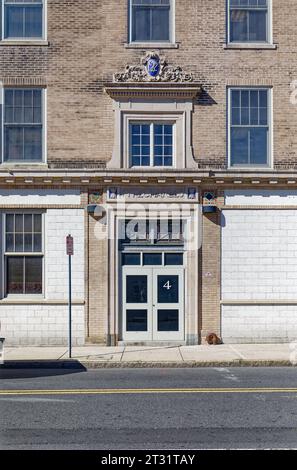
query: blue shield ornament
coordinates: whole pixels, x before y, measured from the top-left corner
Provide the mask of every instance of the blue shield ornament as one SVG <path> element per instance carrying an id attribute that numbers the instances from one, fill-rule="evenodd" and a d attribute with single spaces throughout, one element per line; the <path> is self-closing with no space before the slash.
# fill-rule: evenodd
<path id="1" fill-rule="evenodd" d="M 160 70 L 160 62 L 158 59 L 154 58 L 150 58 L 147 63 L 147 70 L 148 74 L 152 77 L 156 77 L 159 74 Z"/>

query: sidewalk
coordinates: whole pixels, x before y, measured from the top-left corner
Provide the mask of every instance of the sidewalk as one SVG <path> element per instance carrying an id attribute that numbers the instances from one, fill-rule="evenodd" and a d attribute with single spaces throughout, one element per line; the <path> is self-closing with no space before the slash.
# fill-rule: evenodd
<path id="1" fill-rule="evenodd" d="M 122 347 L 109 347 L 90 345 L 79 347 L 74 347 L 72 353 L 72 360 L 68 360 L 68 352 L 66 347 L 24 347 L 16 348 L 6 347 L 4 368 L 15 367 L 41 367 L 45 368 L 58 367 L 110 368 L 133 367 L 201 367 L 210 366 L 214 367 L 247 366 L 291 366 L 297 364 L 297 345 L 293 344 L 227 344 L 212 346 L 207 345 L 171 347 L 150 347 L 146 346 Z"/>

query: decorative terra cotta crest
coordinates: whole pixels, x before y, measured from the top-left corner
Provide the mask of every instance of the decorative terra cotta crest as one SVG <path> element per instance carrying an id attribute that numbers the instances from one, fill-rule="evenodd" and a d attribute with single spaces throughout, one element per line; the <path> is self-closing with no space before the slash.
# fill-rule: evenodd
<path id="1" fill-rule="evenodd" d="M 114 74 L 114 82 L 119 83 L 132 82 L 176 82 L 174 83 L 192 82 L 193 78 L 192 74 L 186 73 L 179 67 L 170 66 L 163 57 L 159 56 L 159 54 L 151 51 L 146 54 L 146 56 L 141 59 L 141 65 L 127 65 L 124 72 Z"/>

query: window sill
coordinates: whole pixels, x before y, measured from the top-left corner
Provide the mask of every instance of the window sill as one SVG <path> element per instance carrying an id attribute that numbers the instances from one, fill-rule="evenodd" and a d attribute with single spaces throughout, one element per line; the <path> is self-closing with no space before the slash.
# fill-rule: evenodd
<path id="1" fill-rule="evenodd" d="M 48 164 L 47 164 L 43 162 L 32 162 L 24 163 L 14 162 L 10 163 L 4 162 L 0 164 L 1 171 L 2 170 L 9 169 L 7 170 L 16 169 L 27 169 L 31 167 L 37 168 L 35 167 L 41 168 L 48 169 Z"/>
<path id="2" fill-rule="evenodd" d="M 270 166 L 266 166 L 264 165 L 262 166 L 230 166 L 228 167 L 228 171 L 234 171 L 238 170 L 239 171 L 254 171 L 252 172 L 260 171 L 260 172 L 264 170 L 267 171 L 274 171 L 274 168 Z"/>
<path id="3" fill-rule="evenodd" d="M 134 42 L 136 43 L 130 42 L 132 43 L 128 43 L 124 44 L 124 47 L 128 49 L 155 49 L 153 48 L 162 49 L 178 49 L 180 44 L 176 43 L 164 42 Z"/>
<path id="4" fill-rule="evenodd" d="M 20 295 L 20 297 L 12 297 L 10 296 L 3 299 L 0 299 L 0 304 L 13 305 L 43 305 L 41 304 L 50 305 L 68 305 L 68 300 L 48 300 L 41 296 L 31 297 L 33 296 Z M 75 305 L 84 305 L 86 301 L 82 300 L 73 300 L 72 304 Z"/>
<path id="5" fill-rule="evenodd" d="M 225 49 L 242 50 L 246 49 L 251 50 L 273 50 L 277 49 L 277 44 L 259 43 L 227 43 L 229 44 L 224 44 L 223 47 Z"/>
<path id="6" fill-rule="evenodd" d="M 0 47 L 3 46 L 47 46 L 49 45 L 49 41 L 43 40 L 21 40 L 17 39 L 19 40 L 4 40 L 0 41 Z"/>

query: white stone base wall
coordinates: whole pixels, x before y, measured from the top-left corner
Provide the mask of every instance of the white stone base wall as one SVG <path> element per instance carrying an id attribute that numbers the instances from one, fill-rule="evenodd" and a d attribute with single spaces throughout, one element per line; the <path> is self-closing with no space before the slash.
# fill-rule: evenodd
<path id="1" fill-rule="evenodd" d="M 74 345 L 83 345 L 85 340 L 85 323 L 84 312 L 85 290 L 84 286 L 85 266 L 84 208 L 67 206 L 80 204 L 80 190 L 31 190 L 8 191 L 0 190 L 0 272 L 5 279 L 5 269 L 2 234 L 4 233 L 4 219 L 2 215 L 6 210 L 1 210 L 1 204 L 9 204 L 17 207 L 21 204 L 30 210 L 32 204 L 50 204 L 54 206 L 44 209 L 43 220 L 44 267 L 43 272 L 43 295 L 33 297 L 33 295 L 7 296 L 5 290 L 5 283 L 0 282 L 0 335 L 6 338 L 6 346 L 35 345 L 41 346 L 54 345 L 66 345 L 68 340 L 68 257 L 66 253 L 66 236 L 70 233 L 74 239 L 74 255 L 72 259 L 72 281 L 73 323 L 72 328 Z"/>
<path id="2" fill-rule="evenodd" d="M 297 340 L 297 305 L 237 305 L 227 306 L 222 306 L 222 338 L 225 343 L 285 343 Z"/>
<path id="3" fill-rule="evenodd" d="M 247 190 L 242 192 L 232 191 L 225 191 L 225 205 L 241 205 L 242 209 L 231 209 L 224 210 L 222 215 L 221 288 L 221 318 L 222 338 L 225 343 L 286 342 L 297 340 L 297 191 L 263 191 Z M 287 206 L 281 210 L 280 206 Z M 258 205 L 262 208 L 253 208 Z"/>
<path id="4" fill-rule="evenodd" d="M 5 346 L 39 346 L 62 345 L 67 345 L 68 341 L 68 305 L 35 305 L 11 305 L 5 306 L 1 305 L 1 336 L 6 337 Z M 84 345 L 85 339 L 84 306 L 72 306 L 72 338 L 74 346 Z"/>

